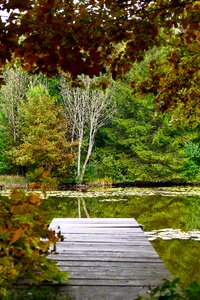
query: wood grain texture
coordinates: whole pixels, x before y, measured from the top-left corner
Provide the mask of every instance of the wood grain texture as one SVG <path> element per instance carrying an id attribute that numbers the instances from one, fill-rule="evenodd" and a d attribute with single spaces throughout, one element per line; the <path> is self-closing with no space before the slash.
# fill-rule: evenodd
<path id="1" fill-rule="evenodd" d="M 56 260 L 59 268 L 64 272 L 68 272 L 69 280 L 60 285 L 60 291 L 68 293 L 72 299 L 77 300 L 101 299 L 108 300 L 132 300 L 138 295 L 144 295 L 148 292 L 149 286 L 154 286 L 162 283 L 162 279 L 169 279 L 170 275 L 152 246 L 145 236 L 139 224 L 134 219 L 122 218 L 111 219 L 103 218 L 89 218 L 81 219 L 57 218 L 52 221 L 50 228 L 56 231 L 56 233 L 60 232 L 64 240 L 57 243 L 56 252 L 50 254 L 49 258 Z"/>

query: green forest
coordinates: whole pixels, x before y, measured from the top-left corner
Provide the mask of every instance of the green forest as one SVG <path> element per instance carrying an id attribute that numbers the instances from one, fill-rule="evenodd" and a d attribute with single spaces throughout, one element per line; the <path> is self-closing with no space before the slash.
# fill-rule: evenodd
<path id="1" fill-rule="evenodd" d="M 2 175 L 8 174 L 25 176 L 28 181 L 34 181 L 34 177 L 46 172 L 60 184 L 94 182 L 120 183 L 142 181 L 157 182 L 161 181 L 184 182 L 199 181 L 199 114 L 199 1 L 170 0 L 160 1 L 115 1 L 111 0 L 65 1 L 52 0 L 48 4 L 42 0 L 36 1 L 28 0 L 24 1 L 4 0 L 1 5 L 0 62 L 1 83 L 0 94 L 0 171 Z"/>
<path id="2" fill-rule="evenodd" d="M 200 178 L 200 145 L 199 126 L 198 122 L 191 121 L 182 113 L 181 102 L 174 111 L 162 113 L 156 107 L 155 96 L 150 90 L 143 91 L 140 86 L 150 79 L 150 73 L 149 67 L 153 61 L 165 61 L 164 72 L 171 72 L 167 68 L 167 58 L 168 50 L 165 46 L 148 51 L 143 62 L 133 63 L 131 69 L 122 79 L 111 80 L 107 88 L 102 91 L 99 87 L 99 81 L 104 80 L 103 76 L 90 79 L 86 74 L 79 77 L 82 86 L 73 87 L 65 73 L 49 79 L 44 75 L 31 75 L 17 67 L 5 66 L 3 73 L 3 83 L 0 89 L 0 171 L 2 175 L 21 175 L 26 177 L 29 182 L 34 181 L 38 172 L 48 172 L 59 184 L 87 182 L 92 183 L 124 183 L 140 181 L 163 182 L 198 182 Z M 137 79 L 138 88 L 133 88 L 131 83 Z"/>

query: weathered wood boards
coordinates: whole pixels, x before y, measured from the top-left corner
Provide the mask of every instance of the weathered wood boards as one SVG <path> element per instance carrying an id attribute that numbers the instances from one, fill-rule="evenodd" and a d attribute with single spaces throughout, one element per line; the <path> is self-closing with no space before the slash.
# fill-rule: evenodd
<path id="1" fill-rule="evenodd" d="M 133 219 L 104 219 L 100 218 L 76 219 L 58 219 L 53 220 L 49 227 L 58 233 L 60 231 L 65 240 L 57 244 L 56 254 L 49 254 L 50 258 L 56 260 L 60 269 L 69 274 L 69 281 L 60 286 L 60 290 L 68 293 L 72 299 L 79 300 L 99 299 L 112 300 L 126 300 L 133 299 L 138 295 L 144 295 L 148 290 L 149 286 L 154 286 L 161 283 L 163 278 L 169 278 L 170 275 L 150 243 L 148 241 L 138 223 Z"/>

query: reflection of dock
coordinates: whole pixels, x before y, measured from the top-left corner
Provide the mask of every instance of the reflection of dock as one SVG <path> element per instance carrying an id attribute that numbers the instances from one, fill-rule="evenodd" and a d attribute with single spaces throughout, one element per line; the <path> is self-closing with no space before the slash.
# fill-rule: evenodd
<path id="1" fill-rule="evenodd" d="M 52 221 L 49 227 L 57 232 L 61 231 L 61 233 L 64 237 L 64 241 L 57 243 L 57 254 L 52 254 L 48 256 L 57 261 L 60 269 L 64 271 L 68 272 L 70 279 L 60 287 L 61 290 L 68 292 L 72 299 L 89 300 L 97 300 L 101 299 L 112 300 L 123 300 L 134 299 L 138 294 L 143 295 L 148 291 L 148 287 L 157 285 L 162 283 L 162 278 L 169 278 L 170 275 L 150 243 L 145 236 L 138 223 L 133 219 L 122 218 L 108 219 L 87 218 L 83 219 L 57 218 Z"/>

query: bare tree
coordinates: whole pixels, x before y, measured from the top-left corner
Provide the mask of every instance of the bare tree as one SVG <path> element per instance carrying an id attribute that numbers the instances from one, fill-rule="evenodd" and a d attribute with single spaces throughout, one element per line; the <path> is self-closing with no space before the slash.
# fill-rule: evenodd
<path id="1" fill-rule="evenodd" d="M 9 132 L 13 142 L 15 143 L 19 136 L 19 131 L 18 126 L 20 114 L 20 101 L 25 100 L 27 91 L 31 86 L 36 86 L 40 82 L 47 82 L 44 76 L 40 78 L 39 76 L 33 75 L 32 76 L 16 67 L 6 67 L 3 72 L 3 79 L 4 83 L 1 87 L 0 92 L 0 110 L 1 114 L 6 121 L 6 128 Z"/>
<path id="2" fill-rule="evenodd" d="M 7 123 L 11 137 L 12 135 L 13 142 L 16 142 L 19 133 L 18 130 L 18 126 L 19 104 L 21 100 L 25 97 L 27 84 L 26 83 L 26 77 L 22 71 L 18 70 L 14 70 L 10 68 L 6 68 L 3 73 L 3 79 L 5 84 L 1 86 L 0 95 L 1 100 L 0 105 L 1 113 L 4 117 L 7 122 Z"/>
<path id="3" fill-rule="evenodd" d="M 82 182 L 84 177 L 87 165 L 91 156 L 95 140 L 96 133 L 100 127 L 104 126 L 110 122 L 113 114 L 115 110 L 115 104 L 111 96 L 108 91 L 103 91 L 99 89 L 94 89 L 94 84 L 97 79 L 95 78 L 92 79 L 87 76 L 81 76 L 80 78 L 85 88 L 76 87 L 71 89 L 64 75 L 62 75 L 60 81 L 61 91 L 61 95 L 65 112 L 66 117 L 71 128 L 71 142 L 78 141 L 77 162 L 77 182 Z M 82 151 L 83 143 L 87 143 L 87 149 L 85 157 L 83 159 Z"/>

